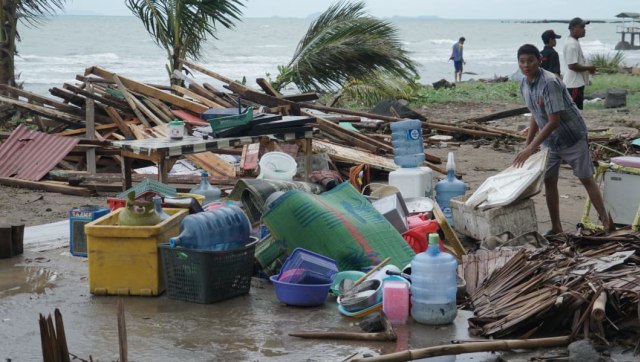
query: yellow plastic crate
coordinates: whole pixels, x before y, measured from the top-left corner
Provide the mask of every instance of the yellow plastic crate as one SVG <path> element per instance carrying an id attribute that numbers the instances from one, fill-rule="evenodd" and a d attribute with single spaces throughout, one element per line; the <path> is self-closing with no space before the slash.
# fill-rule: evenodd
<path id="1" fill-rule="evenodd" d="M 171 216 L 159 224 L 152 226 L 117 226 L 118 216 L 123 209 L 116 210 L 84 226 L 87 239 L 87 250 L 89 269 L 89 285 L 91 293 L 97 295 L 129 295 L 156 296 L 162 293 L 165 289 L 161 264 L 157 245 L 168 242 L 169 238 L 179 234 L 180 223 L 188 213 L 188 209 L 179 209 L 165 208 L 165 212 Z"/>

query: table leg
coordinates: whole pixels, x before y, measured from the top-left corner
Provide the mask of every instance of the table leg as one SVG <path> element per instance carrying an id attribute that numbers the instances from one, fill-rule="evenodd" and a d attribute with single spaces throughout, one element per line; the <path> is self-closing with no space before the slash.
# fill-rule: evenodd
<path id="1" fill-rule="evenodd" d="M 304 180 L 305 182 L 309 182 L 309 178 L 312 168 L 312 138 L 305 138 L 305 171 Z"/>
<path id="2" fill-rule="evenodd" d="M 121 164 L 123 183 L 122 189 L 125 191 L 132 187 L 132 183 L 131 167 L 132 165 L 133 159 L 132 159 L 128 157 L 123 154 L 121 154 L 122 161 Z"/>

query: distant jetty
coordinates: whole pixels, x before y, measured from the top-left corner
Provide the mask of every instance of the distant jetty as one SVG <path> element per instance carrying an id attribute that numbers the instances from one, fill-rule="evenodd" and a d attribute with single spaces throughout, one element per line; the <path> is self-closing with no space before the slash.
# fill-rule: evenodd
<path id="1" fill-rule="evenodd" d="M 571 21 L 569 20 L 561 20 L 546 19 L 542 20 L 526 20 L 518 21 L 516 22 L 525 23 L 562 23 L 567 24 Z M 588 20 L 592 23 L 608 23 L 611 21 L 601 20 Z"/>

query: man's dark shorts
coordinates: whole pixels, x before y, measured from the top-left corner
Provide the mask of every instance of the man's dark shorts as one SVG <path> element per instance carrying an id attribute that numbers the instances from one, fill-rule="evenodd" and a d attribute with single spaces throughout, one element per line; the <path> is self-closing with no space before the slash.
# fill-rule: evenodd
<path id="1" fill-rule="evenodd" d="M 457 72 L 462 72 L 463 70 L 463 61 L 454 61 L 454 65 L 456 73 Z"/>
<path id="2" fill-rule="evenodd" d="M 583 85 L 582 87 L 574 88 L 568 88 L 568 90 L 570 94 L 572 99 L 578 108 L 581 110 L 583 109 L 584 97 L 584 91 L 585 87 Z"/>

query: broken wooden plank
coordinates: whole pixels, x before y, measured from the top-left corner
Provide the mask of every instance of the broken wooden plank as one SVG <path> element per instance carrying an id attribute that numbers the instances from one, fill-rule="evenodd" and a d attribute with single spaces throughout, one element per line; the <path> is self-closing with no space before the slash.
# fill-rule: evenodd
<path id="1" fill-rule="evenodd" d="M 186 109 L 198 114 L 207 110 L 207 107 L 203 105 L 165 92 L 159 89 L 140 83 L 128 78 L 119 76 L 119 78 L 127 88 L 147 96 L 159 99 L 175 106 Z M 94 74 L 106 79 L 113 79 L 113 76 L 117 73 L 110 72 L 102 68 L 95 66 L 85 69 L 85 75 Z"/>
<path id="2" fill-rule="evenodd" d="M 14 105 L 41 115 L 47 117 L 51 118 L 55 120 L 77 128 L 84 127 L 84 119 L 77 116 L 73 115 L 53 109 L 52 109 L 22 101 L 0 96 L 0 102 Z"/>
<path id="3" fill-rule="evenodd" d="M 456 122 L 457 123 L 463 123 L 467 122 L 480 123 L 486 122 L 499 119 L 515 116 L 524 114 L 529 112 L 529 110 L 526 106 L 513 109 L 492 113 L 488 115 L 470 118 Z"/>
<path id="4" fill-rule="evenodd" d="M 177 92 L 181 94 L 192 98 L 202 103 L 211 108 L 220 109 L 226 108 L 221 105 L 215 102 L 188 89 L 176 85 L 172 85 L 172 89 Z"/>
<path id="5" fill-rule="evenodd" d="M 271 96 L 282 98 L 283 96 L 279 91 L 272 87 L 272 86 L 269 81 L 263 78 L 258 78 L 257 77 L 256 82 L 262 89 L 265 93 Z"/>
<path id="6" fill-rule="evenodd" d="M 118 112 L 113 108 L 109 106 L 108 105 L 105 109 L 117 127 L 124 136 L 128 138 L 133 138 L 133 135 L 129 127 L 125 122 L 120 116 Z"/>
<path id="7" fill-rule="evenodd" d="M 139 108 L 134 96 L 130 94 L 117 75 L 113 75 L 113 79 L 118 86 L 120 92 L 124 95 L 125 99 L 137 117 L 145 126 L 149 127 L 151 126 L 142 112 Z"/>
<path id="8" fill-rule="evenodd" d="M 63 88 L 72 92 L 83 96 L 87 98 L 92 99 L 101 103 L 106 106 L 110 106 L 121 110 L 126 112 L 129 108 L 126 102 L 110 99 L 102 97 L 95 93 L 86 91 L 68 83 L 64 83 Z"/>
<path id="9" fill-rule="evenodd" d="M 230 104 L 220 96 L 214 92 L 207 89 L 192 78 L 177 70 L 174 70 L 174 76 L 180 79 L 188 85 L 188 89 L 192 90 L 195 93 L 218 104 L 224 108 L 229 108 L 233 106 Z"/>

